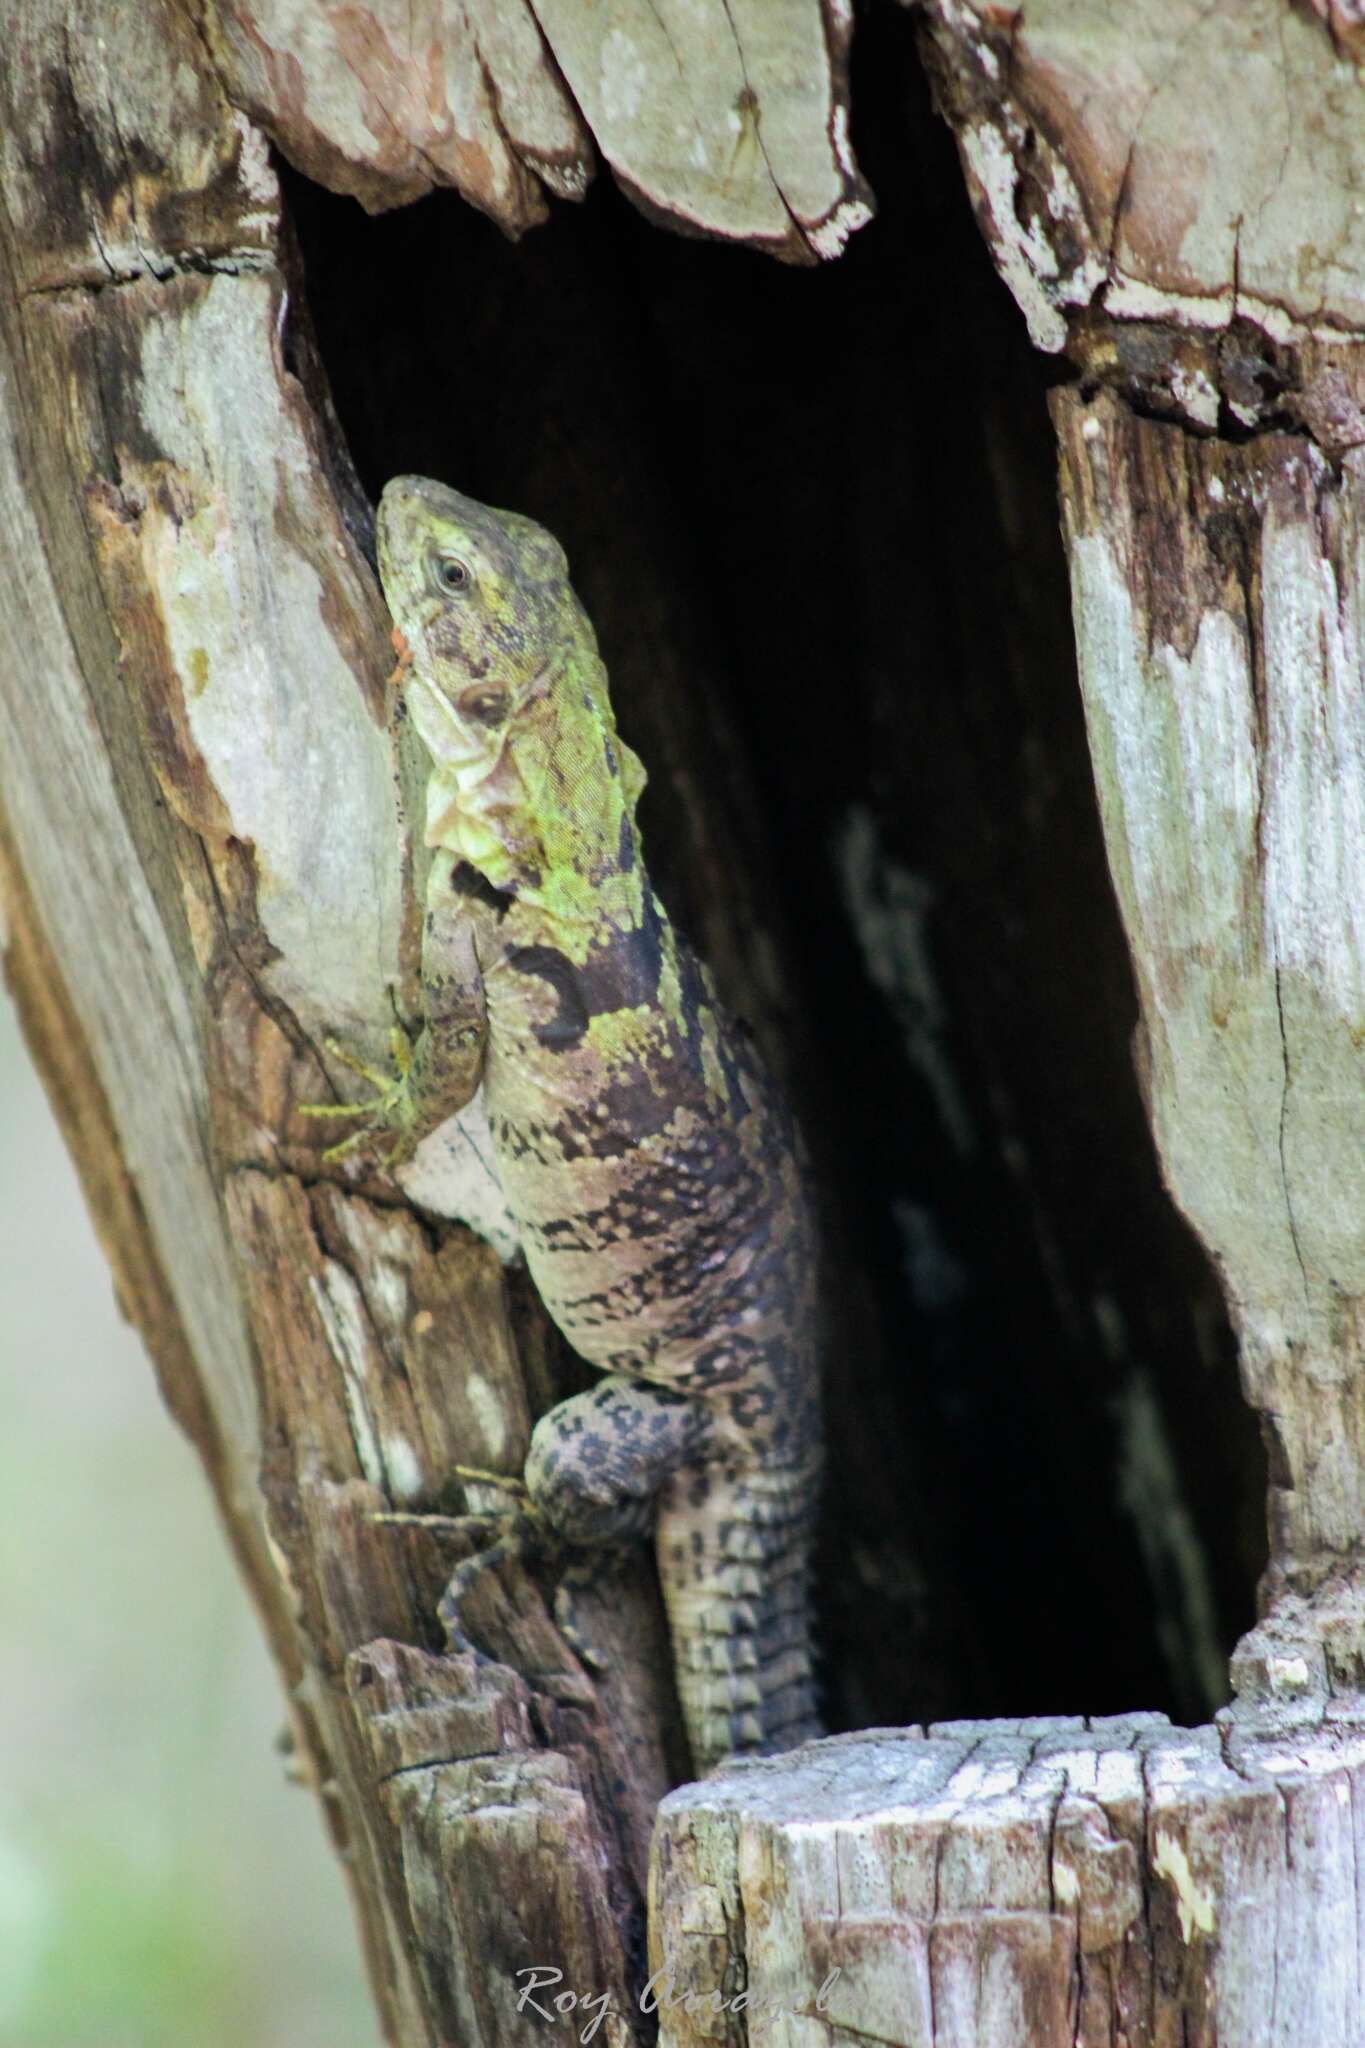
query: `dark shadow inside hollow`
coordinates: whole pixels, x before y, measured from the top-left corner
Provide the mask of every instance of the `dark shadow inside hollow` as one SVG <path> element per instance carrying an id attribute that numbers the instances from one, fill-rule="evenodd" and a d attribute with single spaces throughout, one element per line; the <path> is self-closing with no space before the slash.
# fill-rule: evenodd
<path id="1" fill-rule="evenodd" d="M 1207 1716 L 1264 1558 L 1264 1466 L 1212 1272 L 1163 1192 L 1129 1053 L 1135 997 L 1099 832 L 1074 667 L 1045 392 L 1056 368 L 1037 357 L 972 223 L 950 137 L 932 114 L 907 18 L 889 6 L 869 11 L 854 43 L 855 141 L 880 209 L 840 262 L 811 271 L 662 232 L 637 216 L 602 172 L 588 200 L 515 245 L 449 194 L 378 219 L 286 173 L 313 321 L 342 426 L 366 490 L 413 470 L 542 519 L 562 539 L 602 642 L 623 727 L 652 771 L 641 822 L 659 890 L 725 982 L 728 963 L 708 941 L 719 897 L 740 890 L 754 946 L 775 947 L 786 997 L 756 1024 L 790 1065 L 845 1261 L 825 1379 L 831 1461 L 819 1586 L 828 1714 L 834 1728 L 952 1716 L 1163 1708 L 1181 1720 Z M 683 761 L 704 763 L 730 827 L 708 839 Z"/>

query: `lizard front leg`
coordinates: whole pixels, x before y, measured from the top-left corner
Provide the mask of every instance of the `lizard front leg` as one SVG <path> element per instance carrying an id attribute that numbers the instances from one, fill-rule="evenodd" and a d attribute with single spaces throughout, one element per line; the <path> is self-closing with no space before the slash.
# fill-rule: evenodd
<path id="1" fill-rule="evenodd" d="M 424 927 L 422 976 L 423 1020 L 413 1036 L 397 1021 L 391 1033 L 392 1067 L 385 1073 L 329 1040 L 329 1049 L 343 1064 L 372 1083 L 374 1094 L 351 1102 L 305 1104 L 301 1113 L 311 1118 L 357 1119 L 359 1127 L 323 1155 L 333 1160 L 375 1138 L 388 1135 L 389 1149 L 384 1162 L 390 1168 L 410 1156 L 424 1138 L 470 1101 L 481 1079 L 486 1037 L 484 990 L 470 923 L 453 886 L 451 855 L 439 851 L 431 867 Z"/>

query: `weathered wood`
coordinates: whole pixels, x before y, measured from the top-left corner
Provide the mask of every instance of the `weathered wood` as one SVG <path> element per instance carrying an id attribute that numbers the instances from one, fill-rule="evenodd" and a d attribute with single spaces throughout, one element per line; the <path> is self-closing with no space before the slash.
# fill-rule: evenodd
<path id="1" fill-rule="evenodd" d="M 221 0 L 203 10 L 203 26 L 226 90 L 307 174 L 376 210 L 404 203 L 446 183 L 514 234 L 547 217 L 546 193 L 581 198 L 594 171 L 591 138 L 561 78 L 533 10 L 521 2 L 455 8 L 377 0 L 372 5 L 322 8 L 289 0 Z"/>
<path id="2" fill-rule="evenodd" d="M 709 0 L 702 7 L 649 0 L 613 0 L 609 7 L 584 7 L 575 0 L 538 0 L 538 17 L 604 155 L 626 192 L 650 212 L 681 228 L 749 242 L 798 262 L 839 255 L 848 236 L 870 218 L 870 196 L 853 159 L 848 130 L 847 57 L 853 15 L 842 0 Z"/>
<path id="3" fill-rule="evenodd" d="M 584 8 L 577 0 L 489 0 L 461 9 L 396 0 L 320 8 L 294 0 L 216 0 L 203 11 L 203 23 L 224 88 L 308 175 L 379 210 L 448 184 L 514 234 L 546 218 L 546 195 L 581 198 L 594 171 L 594 141 L 625 190 L 650 214 L 688 231 L 754 244 L 795 262 L 835 256 L 872 210 L 849 143 L 847 63 L 852 16 L 841 0 L 708 0 L 701 6 L 631 0 Z"/>
<path id="4" fill-rule="evenodd" d="M 651 1870 L 651 1969 L 667 2048 L 702 2048 L 745 2039 L 809 2047 L 864 2038 L 912 2048 L 1296 2048 L 1343 2048 L 1365 2036 L 1355 1866 L 1365 1840 L 1365 1729 L 1357 1718 L 1283 1728 L 1272 1711 L 1194 1731 L 1170 1728 L 1161 1716 L 956 1723 L 838 1738 L 781 1758 L 733 1766 L 663 1802 Z"/>
<path id="5" fill-rule="evenodd" d="M 1144 11 L 1140 35 L 1121 0 L 1050 0 L 1005 8 L 985 0 L 926 0 L 924 40 L 943 105 L 953 125 L 979 224 L 1040 348 L 1071 353 L 1087 374 L 1105 378 L 1150 407 L 1203 428 L 1303 425 L 1329 449 L 1365 440 L 1365 386 L 1355 341 L 1365 332 L 1365 215 L 1359 209 L 1361 80 L 1340 29 L 1356 10 L 1323 3 L 1317 13 L 1277 0 L 1168 0 Z"/>
<path id="6" fill-rule="evenodd" d="M 1332 1628 L 1320 1637 L 1305 1606 L 1294 1609 L 1304 1629 L 1245 1647 L 1236 1667 L 1239 1684 L 1318 1695 L 1359 1680 L 1364 1614 L 1344 1620 L 1340 1578 L 1358 1559 L 1365 1502 L 1365 1389 L 1356 1305 L 1365 1287 L 1361 1038 L 1365 1008 L 1357 909 L 1365 884 L 1361 817 L 1362 458 L 1353 450 L 1334 466 L 1309 440 L 1268 435 L 1234 447 L 1134 417 L 1118 399 L 1060 395 L 1054 409 L 1063 449 L 1063 493 L 1082 680 L 1111 869 L 1132 948 L 1143 1014 L 1141 1053 L 1156 1136 L 1172 1191 L 1218 1261 L 1239 1331 L 1244 1382 L 1272 1443 L 1271 1593 L 1303 1594 L 1333 1575 Z"/>

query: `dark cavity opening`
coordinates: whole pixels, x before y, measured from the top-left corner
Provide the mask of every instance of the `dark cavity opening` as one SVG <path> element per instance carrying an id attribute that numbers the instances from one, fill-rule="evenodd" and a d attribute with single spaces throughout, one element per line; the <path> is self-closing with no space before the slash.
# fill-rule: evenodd
<path id="1" fill-rule="evenodd" d="M 1252 1616 L 1251 1586 L 1264 1558 L 1263 1462 L 1212 1273 L 1163 1193 L 1129 1055 L 1136 1003 L 1099 831 L 1074 668 L 1043 363 L 979 242 L 949 134 L 933 115 L 905 16 L 881 6 L 862 19 L 854 47 L 855 142 L 880 210 L 838 263 L 808 272 L 650 227 L 601 174 L 589 198 L 515 245 L 450 194 L 377 219 L 287 173 L 313 320 L 342 427 L 366 490 L 411 470 L 543 520 L 563 542 L 604 646 L 622 726 L 652 772 L 642 817 L 654 879 L 723 982 L 740 985 L 736 954 L 771 943 L 783 964 L 783 1000 L 752 1020 L 792 1073 L 832 1217 L 836 1267 L 825 1387 L 831 1464 L 819 1586 L 828 1714 L 834 1728 L 953 1716 L 1156 1709 L 1203 1719 L 1221 1696 L 1221 1659 Z"/>

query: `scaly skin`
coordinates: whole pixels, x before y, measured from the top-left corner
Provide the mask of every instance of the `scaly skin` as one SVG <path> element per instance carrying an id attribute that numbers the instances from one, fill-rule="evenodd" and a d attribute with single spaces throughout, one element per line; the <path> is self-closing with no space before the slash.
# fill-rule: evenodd
<path id="1" fill-rule="evenodd" d="M 571 1345 L 608 1378 L 544 1416 L 534 1431 L 524 1478 L 537 1522 L 571 1545 L 611 1545 L 654 1531 L 680 1695 L 697 1769 L 737 1751 L 785 1748 L 816 1733 L 806 1589 L 819 1463 L 814 1239 L 790 1114 L 744 1033 L 718 1005 L 708 975 L 673 929 L 646 876 L 634 815 L 644 770 L 617 734 L 593 631 L 568 584 L 565 557 L 552 537 L 524 517 L 489 510 L 428 479 L 398 478 L 384 490 L 379 522 L 380 574 L 404 653 L 406 707 L 431 756 L 426 831 L 433 853 L 422 970 L 425 1017 L 409 1068 L 370 1108 L 406 1150 L 469 1098 L 481 1077 L 499 1170 L 539 1294 Z"/>

